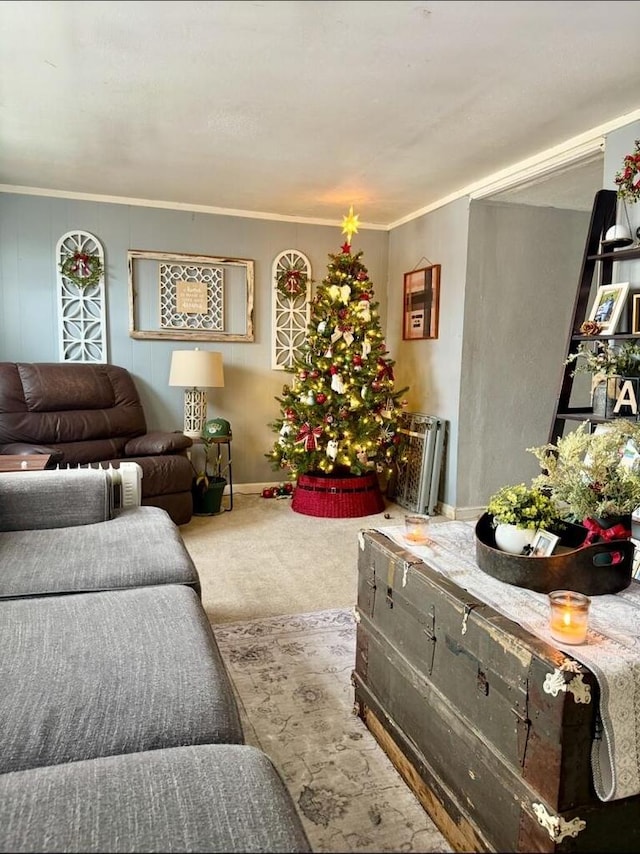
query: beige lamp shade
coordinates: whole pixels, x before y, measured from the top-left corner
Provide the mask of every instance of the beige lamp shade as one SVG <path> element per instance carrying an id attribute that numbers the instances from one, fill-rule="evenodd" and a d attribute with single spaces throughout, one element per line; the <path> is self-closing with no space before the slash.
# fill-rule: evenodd
<path id="1" fill-rule="evenodd" d="M 187 388 L 207 388 L 224 387 L 224 378 L 222 354 L 218 352 L 196 349 L 191 350 L 177 350 L 172 353 L 169 382 L 170 386 L 181 386 Z"/>
<path id="2" fill-rule="evenodd" d="M 184 426 L 183 431 L 187 436 L 196 439 L 201 437 L 207 414 L 207 397 L 204 388 L 224 387 L 224 380 L 222 354 L 217 352 L 196 349 L 173 351 L 170 370 L 169 386 L 184 386 Z"/>

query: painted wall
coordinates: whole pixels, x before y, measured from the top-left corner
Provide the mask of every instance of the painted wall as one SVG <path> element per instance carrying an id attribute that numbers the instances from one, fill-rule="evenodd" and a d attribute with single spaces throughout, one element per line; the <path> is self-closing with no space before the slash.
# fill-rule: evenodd
<path id="1" fill-rule="evenodd" d="M 527 481 L 538 472 L 538 463 L 526 448 L 547 443 L 560 382 L 590 214 L 549 208 L 479 201 L 473 201 L 470 213 L 468 265 L 464 323 L 458 462 L 457 503 L 463 507 L 484 506 L 492 493 L 505 484 Z"/>
<path id="2" fill-rule="evenodd" d="M 286 473 L 274 472 L 265 456 L 277 438 L 268 425 L 279 413 L 278 396 L 290 375 L 271 369 L 271 280 L 273 259 L 284 249 L 299 249 L 311 260 L 313 279 L 320 282 L 327 272 L 328 254 L 339 252 L 344 239 L 340 227 L 315 226 L 292 223 L 5 193 L 0 195 L 0 361 L 58 361 L 55 246 L 60 236 L 73 229 L 83 229 L 95 235 L 105 248 L 108 334 L 108 361 L 125 367 L 132 373 L 142 399 L 149 429 L 183 429 L 183 389 L 168 386 L 171 351 L 191 346 L 183 341 L 135 340 L 129 337 L 127 251 L 135 249 L 253 259 L 255 263 L 254 343 L 194 342 L 194 346 L 223 353 L 225 388 L 208 390 L 208 415 L 228 418 L 233 428 L 233 484 L 271 483 L 284 479 Z M 368 269 L 379 305 L 384 329 L 388 256 L 388 233 L 361 229 L 353 239 L 354 250 L 363 250 L 362 259 Z"/>
<path id="3" fill-rule="evenodd" d="M 395 374 L 398 389 L 409 385 L 407 411 L 437 416 L 446 422 L 446 443 L 441 497 L 446 504 L 456 506 L 458 426 L 460 398 L 463 324 L 466 278 L 469 200 L 464 197 L 417 219 L 398 227 L 391 232 L 389 244 L 389 282 L 387 344 L 397 363 Z M 439 334 L 437 339 L 402 341 L 404 273 L 425 266 L 430 262 L 441 266 Z"/>

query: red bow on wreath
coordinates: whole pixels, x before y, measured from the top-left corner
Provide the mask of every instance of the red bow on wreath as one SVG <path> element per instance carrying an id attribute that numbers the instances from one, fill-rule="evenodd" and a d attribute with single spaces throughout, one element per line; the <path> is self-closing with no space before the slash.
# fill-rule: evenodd
<path id="1" fill-rule="evenodd" d="M 607 528 L 603 528 L 594 520 L 590 518 L 583 519 L 583 525 L 589 532 L 583 544 L 583 547 L 588 546 L 600 540 L 607 541 L 630 538 L 632 531 L 620 523 L 614 526 Z"/>
<path id="2" fill-rule="evenodd" d="M 301 427 L 295 441 L 297 443 L 304 443 L 306 451 L 312 451 L 317 449 L 317 439 L 322 435 L 323 429 L 319 426 L 312 429 L 309 422 L 305 422 Z"/>
<path id="3" fill-rule="evenodd" d="M 81 277 L 86 277 L 90 275 L 89 260 L 88 254 L 76 252 L 73 256 L 73 262 L 71 268 L 72 272 Z"/>

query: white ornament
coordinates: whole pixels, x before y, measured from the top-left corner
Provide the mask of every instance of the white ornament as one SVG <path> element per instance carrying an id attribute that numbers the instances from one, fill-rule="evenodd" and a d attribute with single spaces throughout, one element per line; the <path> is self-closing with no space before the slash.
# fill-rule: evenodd
<path id="1" fill-rule="evenodd" d="M 328 288 L 328 293 L 331 299 L 335 301 L 339 300 L 345 305 L 349 303 L 351 291 L 351 287 L 347 285 L 339 286 L 333 285 Z"/>
<path id="2" fill-rule="evenodd" d="M 338 453 L 338 442 L 335 440 L 329 440 L 327 443 L 326 454 L 332 461 L 336 460 Z"/>
<path id="3" fill-rule="evenodd" d="M 368 300 L 362 300 L 358 302 L 357 309 L 359 315 L 363 322 L 370 322 L 371 318 L 370 305 Z"/>
<path id="4" fill-rule="evenodd" d="M 341 374 L 336 374 L 332 375 L 331 385 L 331 389 L 336 392 L 340 394 L 344 394 L 346 390 L 346 387 Z"/>
<path id="5" fill-rule="evenodd" d="M 311 389 L 308 393 L 305 401 L 307 405 L 314 405 L 315 403 L 315 397 L 314 393 Z"/>
<path id="6" fill-rule="evenodd" d="M 367 358 L 371 351 L 371 345 L 365 336 L 362 343 L 362 355 L 363 359 Z"/>
<path id="7" fill-rule="evenodd" d="M 318 324 L 317 329 L 318 333 L 323 334 L 325 330 L 327 325 L 327 321 L 323 320 Z"/>

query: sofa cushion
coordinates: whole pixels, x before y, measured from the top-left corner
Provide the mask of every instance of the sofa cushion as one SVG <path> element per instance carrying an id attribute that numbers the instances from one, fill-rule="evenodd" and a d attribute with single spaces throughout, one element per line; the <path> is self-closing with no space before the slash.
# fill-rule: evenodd
<path id="1" fill-rule="evenodd" d="M 0 473 L 0 532 L 28 529 L 57 528 L 72 526 L 81 526 L 110 519 L 112 512 L 111 488 L 109 480 L 104 472 L 91 469 L 76 469 L 62 472 L 54 470 Z"/>
<path id="2" fill-rule="evenodd" d="M 29 596 L 105 590 L 164 584 L 187 584 L 200 593 L 199 575 L 179 530 L 165 511 L 154 507 L 134 507 L 118 511 L 111 521 L 74 527 L 0 533 L 0 599 Z"/>
<path id="3" fill-rule="evenodd" d="M 123 753 L 202 743 L 243 743 L 243 734 L 233 689 L 205 613 L 195 591 L 179 584 L 162 586 L 26 599 L 0 601 L 0 650 L 3 662 L 2 685 L 0 692 L 0 773 Z"/>
<path id="4" fill-rule="evenodd" d="M 0 775 L 0 850 L 16 852 L 196 852 L 307 852 L 312 851 L 292 800 L 279 775 L 266 755 L 254 747 L 234 745 L 201 745 L 104 758 Z"/>

